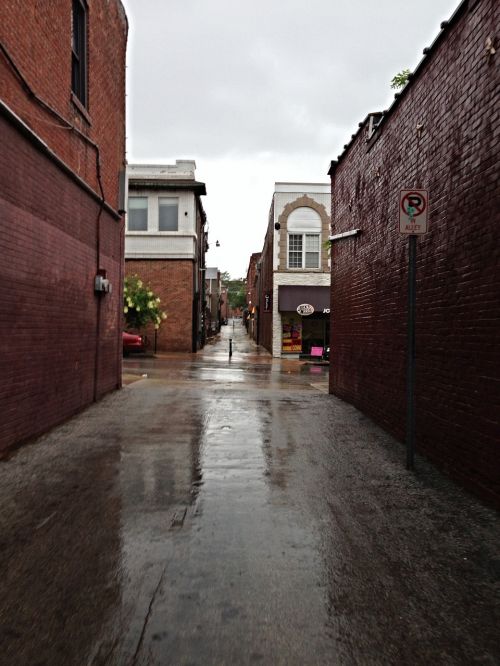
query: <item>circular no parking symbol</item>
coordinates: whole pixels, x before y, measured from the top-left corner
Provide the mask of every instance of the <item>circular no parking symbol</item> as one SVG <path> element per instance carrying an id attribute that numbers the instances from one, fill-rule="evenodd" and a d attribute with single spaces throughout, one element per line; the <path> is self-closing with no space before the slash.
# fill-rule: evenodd
<path id="1" fill-rule="evenodd" d="M 424 213 L 427 205 L 426 199 L 421 193 L 417 192 L 407 192 L 404 196 L 401 201 L 401 207 L 404 213 L 411 219 L 413 219 Z"/>

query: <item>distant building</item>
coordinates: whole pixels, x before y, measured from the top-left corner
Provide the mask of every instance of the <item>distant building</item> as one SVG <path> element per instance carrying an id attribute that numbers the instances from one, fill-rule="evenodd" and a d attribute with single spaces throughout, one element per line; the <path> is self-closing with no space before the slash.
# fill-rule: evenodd
<path id="1" fill-rule="evenodd" d="M 500 293 L 499 289 L 500 161 L 498 62 L 500 54 L 492 30 L 500 21 L 500 5 L 489 0 L 463 1 L 429 48 L 410 80 L 387 111 L 367 117 L 330 169 L 332 188 L 332 318 L 333 322 L 330 391 L 355 405 L 402 441 L 406 433 L 406 385 L 408 238 L 399 232 L 400 190 L 428 189 L 428 232 L 417 239 L 416 394 L 416 447 L 453 477 L 500 508 L 499 406 L 500 402 Z"/>
<path id="2" fill-rule="evenodd" d="M 205 273 L 205 293 L 206 315 L 206 326 L 207 336 L 213 335 L 220 331 L 221 323 L 221 286 L 220 271 L 215 267 L 207 267 Z"/>
<path id="3" fill-rule="evenodd" d="M 200 197 L 206 194 L 205 184 L 195 180 L 196 163 L 191 160 L 176 160 L 176 165 L 129 165 L 127 169 L 128 191 L 127 220 L 125 243 L 125 270 L 127 275 L 137 274 L 161 299 L 161 307 L 167 312 L 167 319 L 162 324 L 156 336 L 156 347 L 158 351 L 174 351 L 195 352 L 203 346 L 205 339 L 205 332 L 203 323 L 205 255 L 207 247 L 206 217 Z M 154 343 L 155 333 L 152 327 L 146 330 L 151 348 Z"/>
<path id="4" fill-rule="evenodd" d="M 258 284 L 257 286 L 258 268 L 259 262 L 261 258 L 261 252 L 251 254 L 247 274 L 246 282 L 247 300 L 247 329 L 250 336 L 255 340 L 257 339 L 258 323 L 258 314 L 259 310 L 258 299 Z"/>
<path id="5" fill-rule="evenodd" d="M 0 74 L 2 99 L 0 103 L 0 257 L 0 356 L 2 360 L 0 452 L 37 435 L 73 415 L 104 394 L 121 386 L 122 328 L 123 229 L 122 220 L 125 151 L 125 59 L 128 23 L 120 0 L 62 0 L 55 2 L 24 1 L 0 3 Z"/>
<path id="6" fill-rule="evenodd" d="M 326 184 L 302 183 L 276 183 L 270 210 L 268 227 L 261 256 L 257 282 L 258 296 L 258 342 L 266 348 L 276 357 L 284 356 L 297 357 L 310 354 L 312 347 L 329 347 L 330 269 L 328 250 L 325 246 L 330 230 L 330 186 Z"/>

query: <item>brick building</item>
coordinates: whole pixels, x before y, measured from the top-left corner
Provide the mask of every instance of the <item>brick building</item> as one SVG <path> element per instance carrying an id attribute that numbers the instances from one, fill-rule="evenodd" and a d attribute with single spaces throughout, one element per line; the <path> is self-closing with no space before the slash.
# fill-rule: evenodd
<path id="1" fill-rule="evenodd" d="M 121 296 L 123 240 L 119 176 L 124 170 L 125 140 L 125 57 L 128 27 L 125 12 L 119 0 L 96 0 L 88 4 L 81 0 L 63 0 L 48 3 L 27 0 L 0 3 L 0 129 L 2 147 L 0 153 L 0 319 L 0 335 L 2 427 L 0 431 L 0 455 L 13 446 L 42 433 L 121 384 Z M 109 280 L 113 292 L 96 291 L 96 275 Z"/>
<path id="2" fill-rule="evenodd" d="M 196 162 L 189 160 L 177 160 L 175 165 L 131 165 L 127 166 L 128 200 L 127 223 L 125 246 L 125 270 L 127 275 L 137 274 L 161 298 L 161 307 L 168 315 L 157 333 L 156 346 L 157 351 L 174 351 L 195 352 L 204 345 L 206 334 L 204 323 L 205 281 L 205 254 L 207 247 L 206 217 L 200 197 L 206 194 L 205 184 L 195 180 Z M 154 345 L 155 334 L 152 326 L 146 330 L 150 348 Z"/>
<path id="3" fill-rule="evenodd" d="M 500 504 L 499 395 L 499 330 L 500 304 L 498 284 L 500 253 L 498 241 L 500 180 L 498 170 L 500 148 L 498 46 L 494 53 L 495 31 L 500 23 L 500 5 L 493 0 L 464 0 L 428 49 L 409 82 L 386 112 L 367 117 L 330 170 L 332 185 L 332 234 L 336 235 L 359 229 L 357 234 L 334 241 L 332 253 L 332 346 L 330 391 L 355 405 L 400 439 L 405 437 L 405 370 L 407 295 L 408 238 L 400 235 L 398 225 L 399 191 L 408 188 L 429 189 L 429 233 L 417 239 L 417 321 L 416 448 L 455 478 L 496 504 Z"/>
<path id="4" fill-rule="evenodd" d="M 258 313 L 259 309 L 258 304 L 258 283 L 257 285 L 258 270 L 260 267 L 261 252 L 251 254 L 247 274 L 246 280 L 247 294 L 247 308 L 246 306 L 248 321 L 247 326 L 247 330 L 250 336 L 255 340 L 257 339 L 258 323 Z"/>
<path id="5" fill-rule="evenodd" d="M 270 210 L 268 226 L 261 255 L 257 283 L 259 312 L 257 342 L 262 345 L 276 357 L 309 355 L 313 346 L 325 348 L 329 345 L 330 271 L 329 254 L 323 243 L 329 238 L 330 224 L 330 185 L 306 183 L 276 183 Z"/>
<path id="6" fill-rule="evenodd" d="M 206 328 L 206 336 L 210 336 L 215 334 L 220 331 L 221 323 L 221 274 L 217 267 L 207 267 L 205 271 L 205 292 L 206 314 L 205 318 Z"/>

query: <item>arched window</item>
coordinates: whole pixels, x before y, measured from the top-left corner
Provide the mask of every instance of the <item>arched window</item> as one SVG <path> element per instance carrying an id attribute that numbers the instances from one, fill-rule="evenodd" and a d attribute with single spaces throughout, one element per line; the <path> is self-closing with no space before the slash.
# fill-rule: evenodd
<path id="1" fill-rule="evenodd" d="M 321 219 L 318 213 L 314 209 L 307 207 L 301 207 L 292 211 L 288 218 L 287 223 L 288 246 L 287 255 L 287 268 L 292 269 L 319 269 L 321 256 Z"/>

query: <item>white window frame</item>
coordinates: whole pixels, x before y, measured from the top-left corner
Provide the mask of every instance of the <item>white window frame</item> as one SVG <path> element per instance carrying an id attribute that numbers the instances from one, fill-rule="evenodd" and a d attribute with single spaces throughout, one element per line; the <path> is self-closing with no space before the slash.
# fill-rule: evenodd
<path id="1" fill-rule="evenodd" d="M 308 271 L 314 271 L 321 270 L 322 257 L 321 256 L 321 232 L 309 231 L 292 230 L 287 235 L 287 270 Z M 318 248 L 317 252 L 318 256 L 318 265 L 315 267 L 306 267 L 306 236 L 313 236 L 318 238 Z M 290 266 L 290 236 L 302 236 L 302 252 L 301 267 Z"/>

